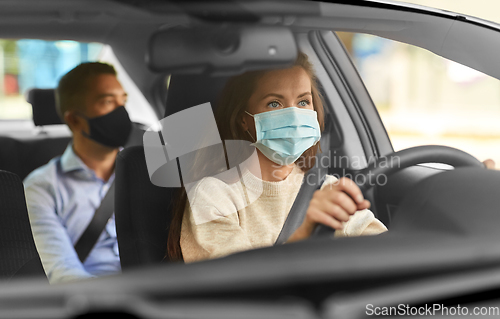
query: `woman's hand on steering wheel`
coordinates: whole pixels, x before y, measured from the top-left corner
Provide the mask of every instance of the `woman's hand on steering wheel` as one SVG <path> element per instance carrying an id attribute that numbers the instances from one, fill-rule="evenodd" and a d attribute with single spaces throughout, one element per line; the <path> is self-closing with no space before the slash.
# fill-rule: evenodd
<path id="1" fill-rule="evenodd" d="M 491 159 L 485 159 L 487 160 L 483 161 L 484 166 L 488 169 L 495 169 L 495 165 L 496 165 L 494 161 Z"/>
<path id="2" fill-rule="evenodd" d="M 364 198 L 360 188 L 349 178 L 344 177 L 329 185 L 322 189 L 315 191 L 309 205 L 303 222 L 296 231 L 292 234 L 288 240 L 290 242 L 309 238 L 318 224 L 322 224 L 331 228 L 338 230 L 343 229 L 343 222 L 347 222 L 356 211 L 366 209 L 370 207 L 370 202 Z"/>
<path id="3" fill-rule="evenodd" d="M 368 181 L 378 180 L 379 176 L 389 176 L 405 168 L 415 165 L 425 163 L 442 163 L 457 167 L 491 168 L 495 166 L 493 160 L 488 160 L 481 162 L 474 157 L 467 153 L 457 149 L 445 146 L 433 145 L 426 146 L 419 146 L 399 151 L 377 159 L 367 167 L 354 174 L 356 181 L 363 181 L 357 183 L 363 193 L 373 186 Z M 318 236 L 332 235 L 336 229 L 329 226 L 325 226 L 319 224 L 314 234 Z M 391 166 L 386 164 L 391 162 Z"/>

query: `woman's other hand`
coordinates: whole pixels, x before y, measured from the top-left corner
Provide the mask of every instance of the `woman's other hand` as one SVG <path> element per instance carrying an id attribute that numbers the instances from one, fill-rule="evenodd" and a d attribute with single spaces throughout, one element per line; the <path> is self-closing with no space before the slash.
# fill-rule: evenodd
<path id="1" fill-rule="evenodd" d="M 309 204 L 304 222 L 299 227 L 290 237 L 288 242 L 300 240 L 310 237 L 315 228 L 318 224 L 322 224 L 337 230 L 343 229 L 343 222 L 347 222 L 351 216 L 357 211 L 369 208 L 370 202 L 364 199 L 363 195 L 360 189 L 351 179 L 344 177 L 320 190 L 316 190 Z"/>
<path id="2" fill-rule="evenodd" d="M 487 169 L 495 169 L 495 162 L 491 159 L 486 159 L 483 163 Z"/>

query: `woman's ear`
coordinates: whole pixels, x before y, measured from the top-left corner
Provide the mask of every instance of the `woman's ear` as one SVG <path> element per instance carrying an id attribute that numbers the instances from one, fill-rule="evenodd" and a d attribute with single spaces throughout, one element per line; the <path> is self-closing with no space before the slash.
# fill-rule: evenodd
<path id="1" fill-rule="evenodd" d="M 240 121 L 239 119 L 240 124 L 244 131 L 247 131 L 249 128 L 248 123 L 245 118 L 245 114 L 243 114 L 242 116 L 241 114 Z"/>

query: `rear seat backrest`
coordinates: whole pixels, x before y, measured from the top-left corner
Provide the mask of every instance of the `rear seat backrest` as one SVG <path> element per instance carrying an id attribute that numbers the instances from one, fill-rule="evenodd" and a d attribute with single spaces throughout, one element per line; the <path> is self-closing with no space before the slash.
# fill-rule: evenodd
<path id="1" fill-rule="evenodd" d="M 0 169 L 9 171 L 18 175 L 22 180 L 33 170 L 47 163 L 50 159 L 63 153 L 71 138 L 69 137 L 50 137 L 27 139 L 20 140 L 10 137 L 0 136 Z"/>
<path id="2" fill-rule="evenodd" d="M 48 162 L 50 159 L 63 153 L 71 138 L 70 136 L 53 136 L 44 130 L 42 133 L 28 137 L 0 136 L 0 169 L 9 171 L 17 174 L 22 180 L 32 171 Z M 32 104 L 33 114 L 33 119 L 35 126 L 45 126 L 63 123 L 57 114 L 55 103 L 55 93 L 53 89 L 32 89 L 27 93 L 28 102 Z"/>

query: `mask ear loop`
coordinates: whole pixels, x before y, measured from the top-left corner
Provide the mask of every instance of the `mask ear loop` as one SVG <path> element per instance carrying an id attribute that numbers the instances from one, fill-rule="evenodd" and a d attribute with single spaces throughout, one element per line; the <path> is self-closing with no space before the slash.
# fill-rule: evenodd
<path id="1" fill-rule="evenodd" d="M 254 143 L 255 141 L 256 143 L 256 140 L 251 134 L 248 129 L 247 131 L 246 129 L 246 131 L 248 134 L 248 136 L 249 134 L 252 139 Z"/>
<path id="2" fill-rule="evenodd" d="M 254 142 L 255 144 L 256 140 L 251 134 L 247 128 L 246 132 L 252 139 Z M 249 116 L 253 117 L 255 116 L 251 114 L 245 110 L 245 114 L 246 112 Z"/>
<path id="3" fill-rule="evenodd" d="M 75 111 L 75 114 L 80 117 L 84 119 L 89 123 L 90 118 L 88 117 L 80 111 Z M 82 130 L 81 132 L 83 136 L 88 137 L 86 138 L 90 138 L 90 124 L 88 124 L 89 126 L 89 134 L 88 134 Z"/>

